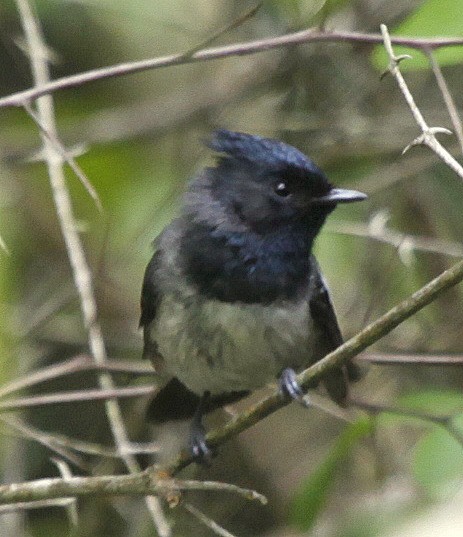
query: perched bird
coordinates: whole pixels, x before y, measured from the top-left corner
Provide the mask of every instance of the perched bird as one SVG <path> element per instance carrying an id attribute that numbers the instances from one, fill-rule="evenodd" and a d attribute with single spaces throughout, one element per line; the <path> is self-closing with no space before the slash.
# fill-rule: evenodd
<path id="1" fill-rule="evenodd" d="M 319 360 L 342 343 L 342 337 L 324 280 L 311 250 L 315 239 L 327 217 L 339 203 L 364 200 L 366 195 L 357 191 L 334 188 L 320 169 L 299 150 L 282 142 L 253 135 L 218 129 L 207 145 L 220 154 L 216 166 L 204 169 L 189 183 L 180 216 L 168 225 L 156 241 L 156 250 L 145 272 L 141 298 L 141 325 L 144 331 L 144 356 L 151 360 L 159 376 L 161 386 L 150 407 L 150 418 L 155 422 L 194 417 L 190 442 L 192 453 L 200 457 L 208 454 L 201 418 L 203 414 L 244 397 L 249 392 L 279 379 L 281 390 L 296 399 L 302 399 L 302 393 L 295 380 L 295 373 Z M 330 373 L 322 380 L 331 398 L 342 406 L 346 398 L 348 381 L 358 376 L 356 366 L 351 364 Z"/>

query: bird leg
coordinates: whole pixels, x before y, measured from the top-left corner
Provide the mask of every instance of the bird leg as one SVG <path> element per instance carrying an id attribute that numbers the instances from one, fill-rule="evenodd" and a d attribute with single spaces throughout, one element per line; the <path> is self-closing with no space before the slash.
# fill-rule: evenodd
<path id="1" fill-rule="evenodd" d="M 297 376 L 293 368 L 285 368 L 282 372 L 279 378 L 278 383 L 279 389 L 282 394 L 283 395 L 292 399 L 298 402 L 303 406 L 307 408 L 311 406 L 307 395 L 305 394 L 297 381 L 296 376 Z"/>
<path id="2" fill-rule="evenodd" d="M 207 445 L 206 438 L 205 440 L 206 432 L 202 420 L 210 399 L 210 392 L 206 391 L 201 398 L 192 420 L 190 429 L 189 444 L 189 450 L 197 462 L 209 465 L 211 461 L 213 454 L 212 450 Z"/>

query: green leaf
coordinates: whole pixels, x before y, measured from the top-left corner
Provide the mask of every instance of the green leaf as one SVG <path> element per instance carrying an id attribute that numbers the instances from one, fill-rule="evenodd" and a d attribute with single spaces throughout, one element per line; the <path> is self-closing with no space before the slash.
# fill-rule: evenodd
<path id="1" fill-rule="evenodd" d="M 353 423 L 348 425 L 339 437 L 327 457 L 313 473 L 303 482 L 300 490 L 296 495 L 292 503 L 290 513 L 290 522 L 302 531 L 307 531 L 312 527 L 317 517 L 324 507 L 326 502 L 337 471 L 340 465 L 345 459 L 351 450 L 353 446 L 357 444 L 360 439 L 370 434 L 372 430 L 374 421 L 369 418 L 363 418 Z"/>
<path id="2" fill-rule="evenodd" d="M 419 412 L 424 415 L 450 417 L 452 421 L 449 425 L 455 433 L 462 438 L 462 442 L 458 441 L 451 431 L 440 425 L 419 418 L 386 412 L 379 415 L 377 422 L 378 427 L 408 423 L 412 426 L 424 426 L 427 430 L 416 444 L 412 457 L 412 472 L 415 479 L 433 499 L 440 499 L 447 494 L 455 492 L 463 479 L 463 394 L 450 390 L 444 391 L 428 390 L 402 396 L 397 403 L 397 407 Z"/>
<path id="3" fill-rule="evenodd" d="M 414 37 L 460 37 L 463 25 L 463 11 L 461 3 L 457 0 L 428 0 L 397 27 L 391 35 L 396 35 Z M 414 59 L 401 62 L 400 69 L 405 70 L 429 69 L 429 62 L 427 57 L 416 49 L 394 46 L 394 51 L 396 55 L 407 53 L 412 55 Z M 457 64 L 463 60 L 463 46 L 455 46 L 451 47 L 445 47 L 435 51 L 436 58 L 441 66 Z M 385 70 L 389 62 L 383 46 L 377 46 L 374 51 L 372 57 L 373 64 L 381 71 Z"/>

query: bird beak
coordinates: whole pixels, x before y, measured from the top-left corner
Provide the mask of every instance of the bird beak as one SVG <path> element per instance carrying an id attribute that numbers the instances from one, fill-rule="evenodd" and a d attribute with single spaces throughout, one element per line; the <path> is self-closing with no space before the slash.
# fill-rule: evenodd
<path id="1" fill-rule="evenodd" d="M 367 198 L 367 195 L 361 192 L 353 190 L 344 189 L 336 188 L 332 188 L 326 195 L 313 199 L 312 203 L 321 205 L 335 203 L 348 203 L 352 202 L 361 201 Z"/>

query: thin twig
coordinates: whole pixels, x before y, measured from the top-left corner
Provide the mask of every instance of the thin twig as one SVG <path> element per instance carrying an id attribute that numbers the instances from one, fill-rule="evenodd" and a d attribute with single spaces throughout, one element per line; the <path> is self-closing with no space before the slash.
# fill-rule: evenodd
<path id="1" fill-rule="evenodd" d="M 75 529 L 78 525 L 78 515 L 76 499 L 71 497 L 69 504 L 65 506 L 69 521 Z M 68 479 L 72 478 L 72 473 L 69 467 L 65 461 L 55 458 L 51 458 L 52 462 L 56 465 L 63 479 Z"/>
<path id="2" fill-rule="evenodd" d="M 66 446 L 58 445 L 52 437 L 24 423 L 18 419 L 14 419 L 3 415 L 0 419 L 4 424 L 15 432 L 16 436 L 20 435 L 23 438 L 34 441 L 44 446 L 52 452 L 67 460 L 82 471 L 89 472 L 91 469 L 89 465 L 79 456 Z"/>
<path id="3" fill-rule="evenodd" d="M 383 43 L 383 38 L 378 34 L 372 34 L 349 32 L 329 32 L 315 28 L 280 36 L 202 50 L 188 56 L 183 53 L 145 60 L 124 63 L 108 67 L 101 68 L 59 79 L 51 82 L 47 81 L 31 89 L 19 92 L 0 99 L 0 107 L 15 106 L 23 106 L 24 102 L 35 100 L 39 97 L 60 90 L 79 86 L 99 80 L 127 75 L 149 70 L 191 63 L 208 61 L 233 56 L 247 55 L 283 47 L 287 47 L 306 43 L 323 42 L 336 42 L 359 43 L 372 45 Z M 422 38 L 394 37 L 390 40 L 395 44 L 421 50 L 426 48 L 433 50 L 444 47 L 463 46 L 463 38 Z"/>
<path id="4" fill-rule="evenodd" d="M 67 497 L 79 497 L 95 495 L 155 495 L 163 497 L 167 497 L 175 495 L 182 491 L 192 490 L 211 491 L 218 491 L 236 494 L 248 500 L 256 500 L 263 504 L 267 502 L 266 497 L 253 490 L 247 489 L 226 483 L 209 481 L 181 480 L 159 477 L 151 469 L 127 475 L 112 475 L 85 477 L 57 478 L 48 478 L 18 483 L 9 484 L 0 486 L 0 504 L 24 502 Z"/>
<path id="5" fill-rule="evenodd" d="M 27 113 L 39 128 L 45 137 L 46 136 L 51 144 L 53 144 L 55 151 L 57 151 L 67 163 L 81 182 L 85 189 L 92 198 L 100 211 L 102 211 L 102 205 L 98 194 L 89 180 L 86 175 L 70 153 L 52 133 L 48 131 L 41 121 L 38 115 L 34 111 L 28 100 L 24 104 L 24 108 Z"/>
<path id="6" fill-rule="evenodd" d="M 61 456 L 66 458 L 82 469 L 89 471 L 89 468 L 80 462 L 76 464 L 74 460 L 70 458 L 71 452 L 78 452 L 89 455 L 95 455 L 105 458 L 120 458 L 120 456 L 114 448 L 104 445 L 69 437 L 65 435 L 56 433 L 48 433 L 37 429 L 15 417 L 5 416 L 1 416 L 0 420 L 17 433 L 10 434 L 20 434 L 22 438 L 35 441 L 42 443 Z M 159 451 L 158 443 L 153 442 L 148 443 L 131 443 L 132 454 L 153 454 Z"/>
<path id="7" fill-rule="evenodd" d="M 66 391 L 43 395 L 26 397 L 9 400 L 4 400 L 0 402 L 0 413 L 14 411 L 34 407 L 40 407 L 55 404 L 59 404 L 101 400 L 105 401 L 129 397 L 137 397 L 153 393 L 153 386 L 133 386 L 133 387 L 101 389 L 103 388 L 86 390 Z"/>
<path id="8" fill-rule="evenodd" d="M 227 530 L 218 524 L 212 519 L 206 515 L 198 509 L 189 503 L 185 503 L 181 505 L 190 513 L 194 516 L 214 533 L 221 537 L 237 537 L 231 533 Z"/>
<path id="9" fill-rule="evenodd" d="M 65 242 L 75 284 L 79 295 L 83 319 L 88 333 L 88 341 L 92 356 L 97 364 L 105 364 L 107 360 L 106 351 L 101 328 L 97 316 L 97 308 L 92 281 L 92 276 L 78 232 L 73 212 L 72 202 L 65 180 L 63 165 L 63 157 L 43 131 L 40 131 L 43 147 L 43 152 L 47 166 L 54 201 L 63 238 Z M 44 50 L 45 45 L 39 22 L 34 15 L 27 0 L 16 0 L 24 33 L 26 38 L 35 88 L 41 88 L 50 82 L 48 66 L 40 51 Z M 140 470 L 138 462 L 130 452 L 130 444 L 117 400 L 110 399 L 105 401 L 106 411 L 111 430 L 118 450 L 126 466 L 132 474 Z M 37 100 L 37 115 L 41 124 L 54 139 L 58 139 L 52 96 L 43 94 L 43 98 Z M 172 533 L 157 499 L 147 496 L 145 500 L 160 537 L 168 537 Z M 109 373 L 101 372 L 98 377 L 100 388 L 105 391 L 116 388 Z"/>
<path id="10" fill-rule="evenodd" d="M 373 229 L 372 225 L 352 222 L 328 223 L 326 231 L 341 234 L 350 235 L 367 238 L 391 245 L 398 249 L 400 254 L 404 254 L 413 251 L 419 251 L 440 254 L 458 258 L 463 258 L 463 245 L 457 242 L 402 233 L 391 229 L 384 226 L 382 229 Z"/>
<path id="11" fill-rule="evenodd" d="M 369 363 L 379 365 L 402 365 L 406 366 L 410 365 L 431 366 L 463 366 L 463 355 L 447 355 L 425 354 L 403 354 L 399 353 L 395 354 L 383 353 L 364 353 L 356 357 L 357 363 Z"/>
<path id="12" fill-rule="evenodd" d="M 426 145 L 448 166 L 463 180 L 463 168 L 456 160 L 438 141 L 435 135 L 439 133 L 451 134 L 450 130 L 440 127 L 429 127 L 426 122 L 413 97 L 400 71 L 399 66 L 400 61 L 411 58 L 407 55 L 395 56 L 392 46 L 392 41 L 389 35 L 386 25 L 382 24 L 381 27 L 385 48 L 390 60 L 388 70 L 394 77 L 422 133 L 404 149 L 404 153 L 410 148 L 416 145 Z"/>
<path id="13" fill-rule="evenodd" d="M 432 69 L 445 103 L 452 123 L 453 128 L 459 143 L 462 154 L 463 152 L 463 126 L 456 106 L 440 67 L 432 50 L 424 49 L 424 51 L 427 55 Z"/>
<path id="14" fill-rule="evenodd" d="M 26 502 L 19 502 L 11 504 L 0 505 L 0 515 L 12 513 L 34 509 L 40 509 L 54 507 L 67 507 L 71 502 L 75 502 L 73 498 L 61 498 L 57 499 L 47 500 L 42 500 Z"/>
<path id="15" fill-rule="evenodd" d="M 85 372 L 103 372 L 122 373 L 127 375 L 140 376 L 152 376 L 156 374 L 151 365 L 139 362 L 121 361 L 117 361 L 109 360 L 102 364 L 97 364 L 89 355 L 79 355 L 58 364 L 44 367 L 34 372 L 30 372 L 25 376 L 14 380 L 6 384 L 0 388 L 0 399 L 17 391 L 25 389 L 66 375 Z"/>
<path id="16" fill-rule="evenodd" d="M 435 415 L 424 411 L 412 409 L 402 408 L 381 404 L 367 402 L 356 399 L 350 399 L 350 403 L 359 408 L 373 415 L 376 415 L 382 413 L 388 413 L 416 419 L 437 425 L 443 428 L 463 447 L 463 435 L 459 429 L 454 423 L 452 415 Z"/>
<path id="17" fill-rule="evenodd" d="M 191 48 L 185 53 L 183 55 L 183 59 L 187 59 L 194 55 L 197 52 L 213 44 L 216 40 L 232 30 L 237 28 L 242 25 L 251 18 L 255 16 L 255 15 L 262 6 L 262 1 L 255 6 L 245 12 L 229 24 L 220 29 L 207 38 L 203 41 L 197 45 Z"/>

